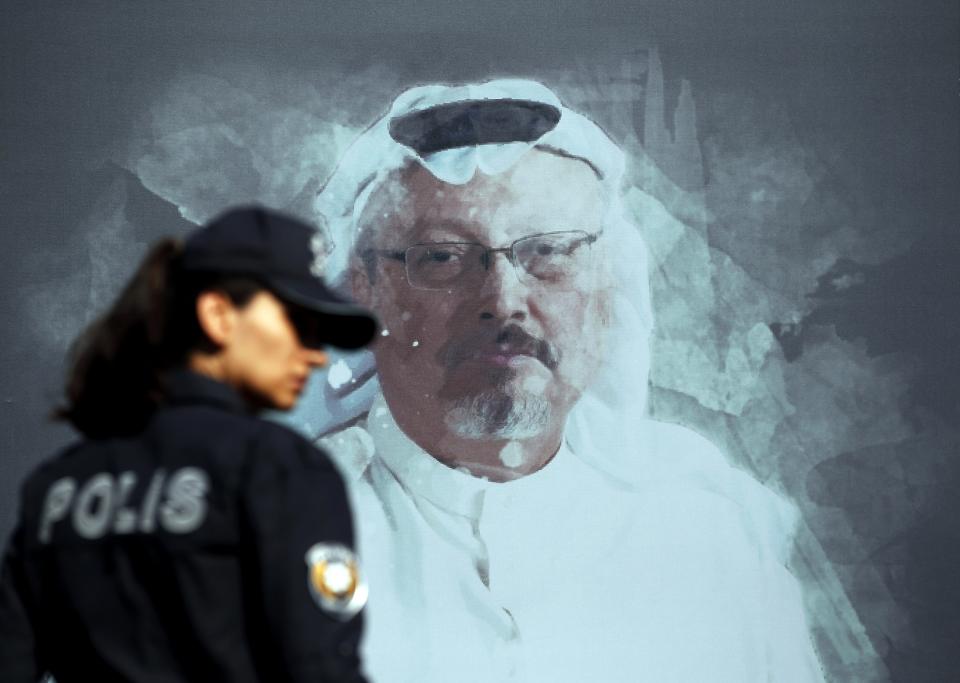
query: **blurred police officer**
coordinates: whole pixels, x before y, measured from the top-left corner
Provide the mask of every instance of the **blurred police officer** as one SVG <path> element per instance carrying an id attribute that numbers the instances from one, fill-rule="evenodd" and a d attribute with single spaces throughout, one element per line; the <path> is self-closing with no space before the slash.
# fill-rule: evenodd
<path id="1" fill-rule="evenodd" d="M 357 650 L 366 591 L 353 551 L 354 533 L 343 482 L 324 454 L 289 429 L 256 417 L 262 409 L 288 410 L 295 405 L 311 370 L 325 364 L 324 345 L 359 349 L 372 339 L 377 325 L 370 314 L 333 294 L 313 272 L 315 231 L 301 222 L 256 206 L 228 211 L 181 242 L 168 238 L 153 248 L 107 314 L 87 329 L 74 346 L 65 406 L 57 412 L 87 437 L 39 467 L 23 485 L 20 517 L 5 558 L 0 589 L 0 681 L 35 681 L 49 672 L 61 683 L 73 681 L 363 681 Z"/>

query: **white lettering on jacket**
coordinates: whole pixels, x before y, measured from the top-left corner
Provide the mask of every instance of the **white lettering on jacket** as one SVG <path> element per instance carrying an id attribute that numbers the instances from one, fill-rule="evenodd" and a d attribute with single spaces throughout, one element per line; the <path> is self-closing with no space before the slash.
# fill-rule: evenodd
<path id="1" fill-rule="evenodd" d="M 82 538 L 93 540 L 111 533 L 119 535 L 135 532 L 152 533 L 158 526 L 169 533 L 187 534 L 201 527 L 207 516 L 207 494 L 210 489 L 210 478 L 204 470 L 196 467 L 184 467 L 174 471 L 168 476 L 162 468 L 152 473 L 143 492 L 135 496 L 139 477 L 135 472 L 127 471 L 116 475 L 104 472 L 95 474 L 80 485 L 74 477 L 67 477 L 54 481 L 47 490 L 42 507 L 38 533 L 39 542 L 46 545 L 51 541 L 54 525 L 69 517 L 74 531 Z"/>

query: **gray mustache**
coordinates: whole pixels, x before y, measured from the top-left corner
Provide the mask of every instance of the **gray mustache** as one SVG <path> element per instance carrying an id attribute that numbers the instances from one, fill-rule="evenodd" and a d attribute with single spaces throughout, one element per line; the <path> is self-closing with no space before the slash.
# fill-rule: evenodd
<path id="1" fill-rule="evenodd" d="M 546 340 L 535 337 L 518 326 L 512 325 L 502 329 L 492 338 L 486 335 L 474 335 L 455 340 L 441 350 L 440 355 L 442 363 L 447 367 L 454 367 L 464 361 L 474 357 L 479 353 L 501 345 L 507 345 L 509 351 L 530 355 L 539 361 L 550 370 L 555 370 L 559 363 L 559 354 L 554 346 Z"/>

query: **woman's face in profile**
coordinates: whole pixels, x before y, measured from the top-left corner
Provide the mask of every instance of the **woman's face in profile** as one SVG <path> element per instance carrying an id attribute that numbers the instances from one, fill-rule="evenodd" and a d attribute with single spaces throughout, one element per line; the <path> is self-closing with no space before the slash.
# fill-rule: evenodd
<path id="1" fill-rule="evenodd" d="M 222 380 L 236 389 L 255 407 L 283 410 L 291 409 L 300 397 L 311 370 L 326 364 L 326 354 L 321 350 L 310 348 L 303 345 L 283 303 L 269 291 L 261 290 L 243 307 L 233 306 L 229 314 L 230 321 L 225 334 L 220 340 L 223 376 Z"/>

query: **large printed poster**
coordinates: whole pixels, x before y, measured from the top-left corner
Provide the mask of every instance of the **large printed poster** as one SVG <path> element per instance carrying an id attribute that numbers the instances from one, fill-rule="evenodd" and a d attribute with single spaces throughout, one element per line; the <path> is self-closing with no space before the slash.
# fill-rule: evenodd
<path id="1" fill-rule="evenodd" d="M 958 527 L 958 282 L 958 11 L 954 2 L 704 2 L 242 2 L 21 3 L 4 9 L 2 137 L 3 388 L 0 528 L 6 536 L 15 520 L 18 481 L 73 436 L 45 418 L 57 401 L 69 341 L 110 301 L 153 239 L 190 230 L 233 204 L 259 202 L 318 224 L 326 276 L 378 311 L 385 328 L 374 353 L 335 356 L 292 415 L 279 417 L 323 445 L 351 478 L 371 583 L 369 657 L 373 680 L 507 680 L 714 680 L 793 680 L 878 681 L 947 681 L 956 668 Z"/>

